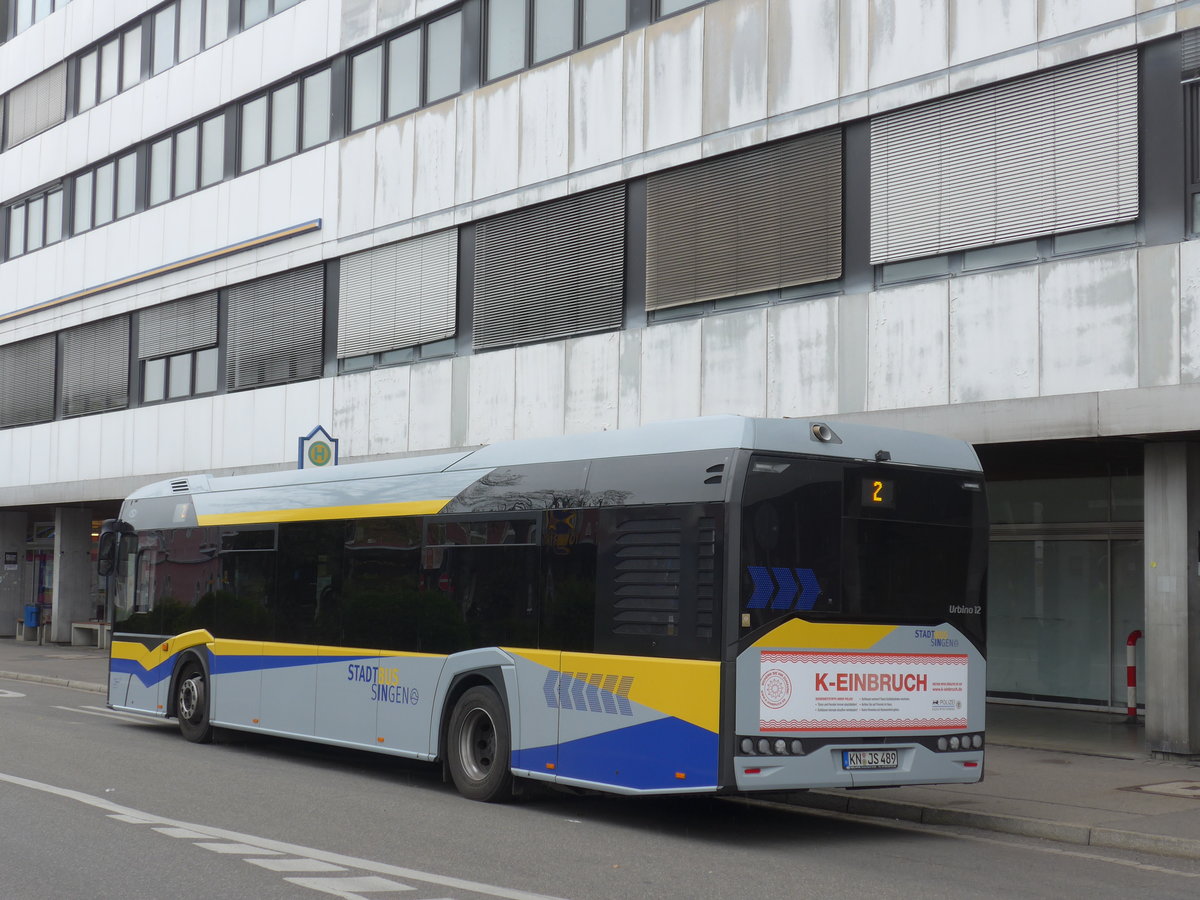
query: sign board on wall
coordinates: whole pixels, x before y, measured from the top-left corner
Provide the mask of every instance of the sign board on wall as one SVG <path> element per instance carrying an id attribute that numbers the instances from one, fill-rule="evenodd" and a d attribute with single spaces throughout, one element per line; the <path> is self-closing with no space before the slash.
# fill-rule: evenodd
<path id="1" fill-rule="evenodd" d="M 338 439 L 332 437 L 322 426 L 318 425 L 306 435 L 300 438 L 298 442 L 298 469 L 329 467 L 338 464 Z"/>

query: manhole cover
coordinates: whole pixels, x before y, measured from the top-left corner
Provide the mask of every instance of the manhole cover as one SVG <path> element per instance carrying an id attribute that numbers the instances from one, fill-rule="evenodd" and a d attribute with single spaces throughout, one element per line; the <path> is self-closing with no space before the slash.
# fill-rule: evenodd
<path id="1" fill-rule="evenodd" d="M 1200 782 L 1188 781 L 1175 781 L 1163 783 L 1133 787 L 1128 789 L 1143 792 L 1195 799 L 1200 799 Z"/>

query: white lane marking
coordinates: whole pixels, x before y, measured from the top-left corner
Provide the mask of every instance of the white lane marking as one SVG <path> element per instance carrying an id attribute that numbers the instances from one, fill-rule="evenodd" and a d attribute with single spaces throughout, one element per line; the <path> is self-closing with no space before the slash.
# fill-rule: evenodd
<path id="1" fill-rule="evenodd" d="M 107 817 L 131 824 L 151 824 L 154 820 L 145 817 L 140 815 L 118 814 L 112 814 Z"/>
<path id="2" fill-rule="evenodd" d="M 210 836 L 203 833 L 182 828 L 166 827 L 155 827 L 153 830 L 170 837 L 176 838 L 197 840 L 207 840 Z"/>
<path id="3" fill-rule="evenodd" d="M 310 878 L 288 877 L 284 881 L 325 893 L 344 898 L 355 898 L 361 893 L 372 893 L 406 891 L 415 890 L 411 886 L 375 876 L 353 876 L 342 878 Z"/>
<path id="4" fill-rule="evenodd" d="M 120 721 L 129 722 L 133 721 L 140 722 L 146 722 L 145 717 L 117 713 L 105 710 L 99 710 L 93 707 L 77 707 L 55 706 L 53 708 L 70 712 L 82 713 L 88 715 L 113 719 Z"/>
<path id="5" fill-rule="evenodd" d="M 265 858 L 249 858 L 245 861 L 269 870 L 276 872 L 316 873 L 321 872 L 343 872 L 347 870 L 343 867 L 313 859 L 305 858 L 287 859 Z"/>
<path id="6" fill-rule="evenodd" d="M 22 698 L 26 696 L 25 694 L 5 689 L 0 689 L 0 698 Z"/>
<path id="7" fill-rule="evenodd" d="M 470 892 L 510 900 L 563 900 L 551 896 L 456 878 L 305 847 L 288 843 L 152 815 L 82 792 L 56 786 L 0 772 L 0 781 L 68 799 L 103 810 L 114 818 L 129 817 L 123 820 L 146 824 L 178 827 L 199 831 L 215 839 L 251 844 L 259 849 L 267 849 L 297 857 L 308 857 L 348 868 L 438 885 L 445 888 Z"/>
<path id="8" fill-rule="evenodd" d="M 237 854 L 278 855 L 279 851 L 266 849 L 245 843 L 236 843 L 201 841 L 194 845 L 217 853 L 230 855 Z M 207 835 L 203 837 L 211 837 Z"/>

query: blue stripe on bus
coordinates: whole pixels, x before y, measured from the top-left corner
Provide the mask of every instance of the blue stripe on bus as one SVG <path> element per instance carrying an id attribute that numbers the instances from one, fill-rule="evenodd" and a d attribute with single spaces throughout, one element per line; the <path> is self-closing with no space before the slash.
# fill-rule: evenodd
<path id="1" fill-rule="evenodd" d="M 232 655 L 210 654 L 210 670 L 212 675 L 228 674 L 333 663 L 338 664 L 368 659 L 377 661 L 378 655 L 352 655 L 340 656 L 308 655 L 281 656 L 267 655 Z"/>
<path id="2" fill-rule="evenodd" d="M 114 658 L 110 660 L 110 672 L 120 674 L 126 674 L 137 677 L 142 684 L 148 687 L 152 686 L 168 678 L 174 669 L 175 658 L 171 657 L 148 671 L 141 664 L 134 660 Z"/>
<path id="3" fill-rule="evenodd" d="M 673 717 L 661 719 L 555 745 L 516 750 L 513 754 L 513 767 L 529 771 L 548 772 L 547 764 L 556 764 L 555 774 L 561 777 L 638 790 L 656 790 L 710 788 L 717 787 L 718 734 Z"/>

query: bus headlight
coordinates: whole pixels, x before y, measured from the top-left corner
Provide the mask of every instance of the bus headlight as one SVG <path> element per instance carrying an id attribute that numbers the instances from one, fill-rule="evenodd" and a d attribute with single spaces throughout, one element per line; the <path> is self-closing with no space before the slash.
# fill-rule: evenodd
<path id="1" fill-rule="evenodd" d="M 752 755 L 754 751 L 754 743 L 752 739 L 747 737 L 742 739 L 740 743 L 742 752 L 745 755 Z"/>

